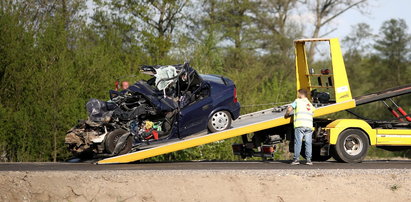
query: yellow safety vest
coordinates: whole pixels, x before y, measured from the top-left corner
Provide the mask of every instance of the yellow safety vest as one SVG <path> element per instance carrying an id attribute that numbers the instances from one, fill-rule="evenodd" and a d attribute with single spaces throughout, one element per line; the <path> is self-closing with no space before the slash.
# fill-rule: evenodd
<path id="1" fill-rule="evenodd" d="M 294 128 L 303 127 L 313 128 L 313 113 L 315 110 L 315 108 L 306 97 L 301 99 L 297 99 L 295 100 L 296 104 L 296 108 L 294 110 Z"/>

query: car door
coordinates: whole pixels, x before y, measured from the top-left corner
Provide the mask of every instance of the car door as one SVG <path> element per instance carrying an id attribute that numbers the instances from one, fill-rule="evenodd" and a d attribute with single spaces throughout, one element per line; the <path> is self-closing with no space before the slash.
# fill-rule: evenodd
<path id="1" fill-rule="evenodd" d="M 210 95 L 210 89 L 208 84 L 202 90 L 200 98 L 191 103 L 183 108 L 180 112 L 179 126 L 179 130 L 180 138 L 193 134 L 203 131 L 207 129 L 208 117 L 211 112 L 213 108 L 213 101 Z"/>

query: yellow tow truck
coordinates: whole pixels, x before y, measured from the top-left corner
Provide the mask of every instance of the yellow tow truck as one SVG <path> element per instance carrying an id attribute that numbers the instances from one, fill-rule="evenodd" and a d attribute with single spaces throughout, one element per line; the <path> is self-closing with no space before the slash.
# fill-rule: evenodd
<path id="1" fill-rule="evenodd" d="M 361 162 L 367 154 L 369 146 L 376 146 L 390 150 L 411 147 L 411 118 L 399 107 L 390 98 L 411 93 L 411 85 L 403 86 L 373 94 L 362 96 L 353 100 L 339 42 L 337 38 L 322 39 L 303 39 L 295 41 L 296 67 L 296 89 L 304 88 L 311 92 L 310 97 L 317 109 L 314 114 L 313 154 L 312 161 L 325 161 L 332 157 L 338 161 L 345 162 Z M 238 136 L 242 136 L 242 143 L 232 145 L 233 153 L 244 158 L 256 156 L 267 158 L 272 158 L 278 144 L 290 140 L 290 151 L 292 151 L 293 139 L 292 120 L 284 117 L 286 105 L 239 116 L 241 117 L 232 123 L 232 128 L 224 131 L 192 137 L 175 142 L 157 146 L 149 149 L 137 151 L 123 155 L 100 160 L 98 164 L 126 163 L 141 160 L 147 158 Z M 359 105 L 371 103 L 382 100 L 389 108 L 397 120 L 387 121 L 373 121 L 361 119 L 335 119 L 317 118 L 326 115 L 354 108 Z M 329 45 L 331 68 L 321 69 L 309 67 L 306 54 L 306 43 L 320 43 Z M 400 114 L 386 104 L 385 99 L 393 102 Z"/>

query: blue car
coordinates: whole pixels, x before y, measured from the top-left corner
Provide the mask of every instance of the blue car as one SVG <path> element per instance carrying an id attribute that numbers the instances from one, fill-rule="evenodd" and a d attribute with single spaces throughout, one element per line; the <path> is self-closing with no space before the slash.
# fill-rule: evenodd
<path id="1" fill-rule="evenodd" d="M 236 87 L 233 81 L 223 76 L 199 74 L 186 63 L 182 65 L 154 66 L 141 66 L 141 72 L 153 76 L 148 81 L 141 80 L 122 91 L 110 90 L 110 101 L 91 99 L 86 105 L 88 116 L 87 120 L 79 121 L 79 124 L 68 131 L 65 141 L 70 151 L 76 156 L 83 158 L 113 156 L 152 147 L 172 141 L 177 141 L 188 136 L 204 134 L 208 132 L 217 132 L 230 128 L 232 121 L 238 118 L 240 114 L 240 105 L 237 99 Z"/>

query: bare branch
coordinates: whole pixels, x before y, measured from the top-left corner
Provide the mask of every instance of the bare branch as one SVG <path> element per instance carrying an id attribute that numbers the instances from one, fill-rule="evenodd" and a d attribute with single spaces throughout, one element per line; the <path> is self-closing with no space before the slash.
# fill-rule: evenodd
<path id="1" fill-rule="evenodd" d="M 350 5 L 340 11 L 323 22 L 321 23 L 321 27 L 322 26 L 328 23 L 334 19 L 347 11 L 352 8 L 358 5 L 367 1 L 368 0 L 362 0 L 358 2 Z"/>

